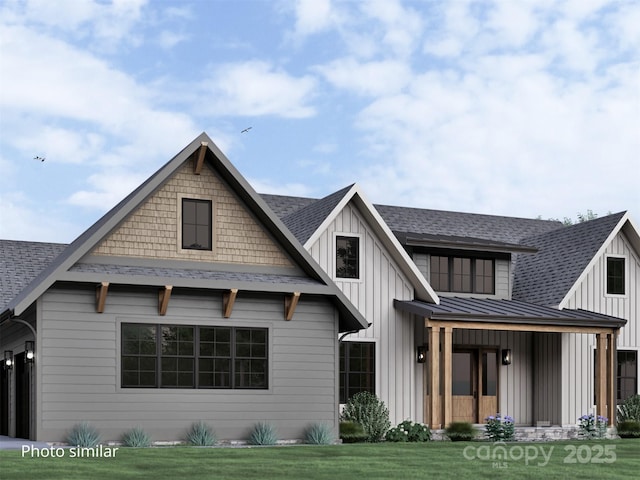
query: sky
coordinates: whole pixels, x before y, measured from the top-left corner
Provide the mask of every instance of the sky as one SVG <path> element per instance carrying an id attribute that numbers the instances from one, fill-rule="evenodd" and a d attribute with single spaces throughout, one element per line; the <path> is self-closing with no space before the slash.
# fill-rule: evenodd
<path id="1" fill-rule="evenodd" d="M 599 215 L 626 210 L 640 220 L 640 1 L 636 0 L 370 0 L 181 0 L 0 0 L 0 238 L 69 243 L 204 130 L 258 192 L 320 198 L 357 181 L 373 203 L 534 218 L 573 218 L 590 210 Z"/>

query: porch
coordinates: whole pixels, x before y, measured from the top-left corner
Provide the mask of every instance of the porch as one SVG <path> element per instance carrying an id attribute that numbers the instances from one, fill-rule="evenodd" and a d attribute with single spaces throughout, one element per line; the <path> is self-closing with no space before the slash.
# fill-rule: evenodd
<path id="1" fill-rule="evenodd" d="M 615 425 L 616 401 L 616 377 L 615 373 L 616 337 L 625 320 L 580 310 L 559 310 L 512 300 L 506 300 L 448 297 L 442 297 L 439 305 L 415 301 L 394 301 L 395 307 L 412 314 L 423 321 L 427 336 L 427 340 L 423 354 L 426 360 L 425 379 L 427 393 L 424 398 L 425 408 L 424 422 L 435 430 L 446 427 L 453 421 L 469 421 L 482 424 L 485 416 L 502 410 L 497 393 L 487 395 L 483 370 L 492 366 L 485 356 L 490 354 L 502 361 L 503 350 L 478 347 L 476 354 L 472 350 L 470 355 L 474 355 L 478 370 L 470 376 L 473 394 L 461 395 L 459 386 L 461 354 L 465 351 L 453 343 L 454 333 L 460 330 L 470 331 L 507 332 L 511 334 L 556 334 L 575 333 L 595 335 L 595 382 L 594 386 L 596 413 L 608 418 L 611 426 Z M 550 389 L 542 395 L 555 395 L 556 404 L 562 403 L 560 392 Z M 469 420 L 463 420 L 469 408 L 475 408 Z M 541 435 L 549 435 L 551 430 L 540 430 Z M 441 392 L 433 396 L 431 392 Z"/>

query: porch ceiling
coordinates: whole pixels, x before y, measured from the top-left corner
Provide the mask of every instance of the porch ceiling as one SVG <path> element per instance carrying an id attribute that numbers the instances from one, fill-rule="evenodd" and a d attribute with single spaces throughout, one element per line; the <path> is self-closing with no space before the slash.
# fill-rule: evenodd
<path id="1" fill-rule="evenodd" d="M 464 322 L 465 326 L 460 328 L 473 328 L 472 324 L 478 324 L 477 328 L 482 328 L 482 324 L 504 325 L 504 330 L 516 329 L 521 330 L 524 325 L 534 327 L 545 327 L 544 331 L 552 331 L 554 327 L 560 327 L 557 331 L 567 331 L 567 327 L 572 330 L 579 331 L 596 328 L 613 329 L 619 329 L 628 322 L 624 319 L 600 314 L 584 310 L 558 309 L 515 300 L 480 298 L 441 297 L 440 304 L 430 304 L 416 300 L 406 301 L 394 300 L 394 306 L 400 310 L 405 311 L 434 322 Z"/>

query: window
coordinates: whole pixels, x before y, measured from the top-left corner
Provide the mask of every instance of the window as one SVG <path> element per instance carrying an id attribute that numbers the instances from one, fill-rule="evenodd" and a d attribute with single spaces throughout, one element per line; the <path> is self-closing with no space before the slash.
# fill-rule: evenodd
<path id="1" fill-rule="evenodd" d="M 375 343 L 371 342 L 340 342 L 340 403 L 345 403 L 355 394 L 364 391 L 375 393 Z"/>
<path id="2" fill-rule="evenodd" d="M 623 402 L 629 397 L 638 394 L 637 383 L 638 372 L 637 367 L 637 351 L 617 351 L 617 403 L 619 404 Z"/>
<path id="3" fill-rule="evenodd" d="M 618 404 L 622 403 L 629 397 L 638 394 L 637 384 L 638 372 L 637 365 L 638 351 L 633 351 L 617 350 L 616 377 L 616 383 L 617 387 L 616 396 L 616 400 Z M 597 373 L 596 352 L 594 349 L 594 405 L 595 403 L 595 386 L 597 383 Z"/>
<path id="4" fill-rule="evenodd" d="M 606 293 L 612 295 L 625 295 L 625 257 L 606 257 Z"/>
<path id="5" fill-rule="evenodd" d="M 182 199 L 182 249 L 207 250 L 212 250 L 212 202 L 208 200 Z"/>
<path id="6" fill-rule="evenodd" d="M 336 236 L 336 278 L 356 279 L 360 279 L 359 256 L 359 237 L 341 236 Z"/>
<path id="7" fill-rule="evenodd" d="M 485 259 L 461 257 L 453 257 L 432 255 L 430 259 L 430 282 L 434 290 L 444 292 L 478 293 L 487 294 L 494 294 L 494 261 L 491 259 Z"/>
<path id="8" fill-rule="evenodd" d="M 268 357 L 267 353 L 268 330 L 263 328 L 189 326 L 140 324 L 122 324 L 121 386 L 141 388 L 187 388 L 262 389 L 268 388 Z"/>

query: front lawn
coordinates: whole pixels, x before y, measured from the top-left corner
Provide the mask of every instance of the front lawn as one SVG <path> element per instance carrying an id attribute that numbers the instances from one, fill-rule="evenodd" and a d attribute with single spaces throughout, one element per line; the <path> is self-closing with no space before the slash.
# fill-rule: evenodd
<path id="1" fill-rule="evenodd" d="M 106 479 L 289 479 L 380 479 L 453 478 L 457 480 L 483 478 L 596 478 L 601 479 L 636 478 L 640 469 L 640 440 L 587 441 L 504 444 L 505 450 L 501 450 L 499 445 L 481 442 L 430 442 L 422 444 L 357 444 L 326 446 L 307 446 L 228 448 L 175 447 L 138 449 L 120 447 L 112 458 L 71 458 L 69 450 L 59 458 L 31 458 L 30 453 L 23 456 L 21 451 L 0 451 L 0 479 Z"/>

